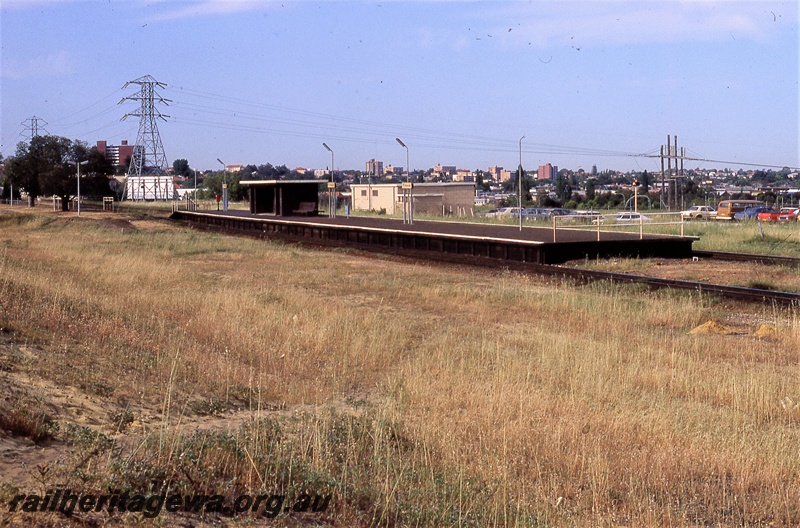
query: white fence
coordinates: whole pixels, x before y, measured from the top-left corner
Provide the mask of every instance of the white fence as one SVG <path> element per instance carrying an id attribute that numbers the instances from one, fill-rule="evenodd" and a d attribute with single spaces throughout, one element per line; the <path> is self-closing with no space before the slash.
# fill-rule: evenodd
<path id="1" fill-rule="evenodd" d="M 638 233 L 640 240 L 644 237 L 646 231 L 655 234 L 651 228 L 658 226 L 679 226 L 680 236 L 684 236 L 685 220 L 679 212 L 657 213 L 650 213 L 646 214 L 633 212 L 623 212 L 611 214 L 589 212 L 576 214 L 552 216 L 553 243 L 558 241 L 558 232 L 572 230 L 592 231 L 596 232 L 597 241 L 603 240 L 603 234 L 622 231 Z"/>

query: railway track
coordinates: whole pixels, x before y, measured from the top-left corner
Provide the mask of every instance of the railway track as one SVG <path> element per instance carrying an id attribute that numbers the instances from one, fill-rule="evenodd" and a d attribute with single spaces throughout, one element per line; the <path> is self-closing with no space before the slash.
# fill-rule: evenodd
<path id="1" fill-rule="evenodd" d="M 408 252 L 396 252 L 400 256 L 404 256 L 422 260 L 433 260 L 458 264 L 474 265 L 497 269 L 506 269 L 521 272 L 567 279 L 581 283 L 587 283 L 597 281 L 608 281 L 612 283 L 642 285 L 652 290 L 667 288 L 694 292 L 747 302 L 768 303 L 786 306 L 800 306 L 800 294 L 796 293 L 702 282 L 663 278 L 644 275 L 577 268 L 564 266 L 507 261 L 477 257 L 469 257 L 450 255 L 440 255 L 412 254 Z"/>
<path id="2" fill-rule="evenodd" d="M 619 283 L 642 284 L 651 289 L 671 288 L 681 290 L 695 291 L 700 293 L 716 295 L 727 298 L 750 302 L 771 303 L 790 306 L 800 306 L 800 294 L 792 292 L 786 292 L 702 282 L 698 282 L 675 279 L 669 279 L 615 272 L 571 268 L 569 276 L 587 281 L 592 280 L 605 280 Z M 563 274 L 563 269 L 558 271 Z"/>
<path id="3" fill-rule="evenodd" d="M 770 255 L 758 254 L 747 254 L 715 251 L 693 250 L 693 256 L 703 259 L 708 259 L 741 262 L 752 262 L 771 265 L 781 265 L 800 266 L 800 258 L 792 257 Z"/>

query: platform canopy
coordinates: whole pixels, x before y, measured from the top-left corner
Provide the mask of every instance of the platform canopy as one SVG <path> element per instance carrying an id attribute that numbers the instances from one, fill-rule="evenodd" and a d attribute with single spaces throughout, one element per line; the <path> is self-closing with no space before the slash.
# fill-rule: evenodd
<path id="1" fill-rule="evenodd" d="M 323 180 L 243 180 L 238 183 L 249 188 L 250 213 L 277 216 L 295 216 L 300 215 L 313 216 L 318 214 L 318 198 L 320 185 L 325 184 Z"/>

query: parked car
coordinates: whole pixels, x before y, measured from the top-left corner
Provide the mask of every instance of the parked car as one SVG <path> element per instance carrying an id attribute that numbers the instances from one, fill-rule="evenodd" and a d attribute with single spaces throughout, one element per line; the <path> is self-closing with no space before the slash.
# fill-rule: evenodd
<path id="1" fill-rule="evenodd" d="M 609 220 L 615 223 L 636 223 L 650 221 L 650 218 L 640 213 L 636 212 L 621 212 L 616 214 Z M 596 223 L 604 223 L 607 219 L 603 217 L 598 217 L 591 222 Z"/>
<path id="2" fill-rule="evenodd" d="M 631 222 L 650 221 L 650 218 L 640 213 L 636 212 L 621 212 L 614 215 L 613 220 L 619 223 Z"/>
<path id="3" fill-rule="evenodd" d="M 578 223 L 595 223 L 599 220 L 602 220 L 601 214 L 597 212 L 589 210 L 581 210 L 577 211 L 571 211 L 564 217 L 559 220 Z"/>
<path id="4" fill-rule="evenodd" d="M 778 221 L 780 222 L 793 221 L 797 221 L 798 217 L 800 213 L 800 208 L 782 208 L 778 216 Z"/>
<path id="5" fill-rule="evenodd" d="M 773 210 L 763 211 L 758 213 L 757 216 L 758 220 L 764 222 L 777 222 L 780 212 Z"/>
<path id="6" fill-rule="evenodd" d="M 681 218 L 684 220 L 709 220 L 715 218 L 717 214 L 716 210 L 712 207 L 708 206 L 692 206 L 685 211 L 681 211 Z"/>
<path id="7" fill-rule="evenodd" d="M 562 216 L 573 215 L 577 213 L 569 209 L 563 208 L 551 208 L 549 209 L 543 209 L 548 212 L 548 213 L 551 218 L 555 216 Z"/>
<path id="8" fill-rule="evenodd" d="M 502 217 L 511 215 L 511 207 L 504 207 L 506 208 L 493 209 L 485 213 L 483 216 L 493 218 Z"/>
<path id="9" fill-rule="evenodd" d="M 740 212 L 735 213 L 733 217 L 736 220 L 753 220 L 757 218 L 760 213 L 766 213 L 777 212 L 773 209 L 768 207 L 762 206 L 752 206 L 747 208 Z"/>
<path id="10" fill-rule="evenodd" d="M 546 209 L 538 208 L 527 208 L 523 210 L 522 214 L 524 220 L 546 220 L 550 218 L 550 214 Z M 512 214 L 513 217 L 518 218 L 518 215 Z"/>

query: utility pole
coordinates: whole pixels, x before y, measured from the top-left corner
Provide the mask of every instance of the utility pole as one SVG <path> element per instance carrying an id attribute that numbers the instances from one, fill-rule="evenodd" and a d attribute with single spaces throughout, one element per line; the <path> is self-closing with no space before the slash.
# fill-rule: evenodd
<path id="1" fill-rule="evenodd" d="M 678 140 L 677 135 L 673 136 L 674 142 L 674 148 L 672 153 L 674 157 L 675 165 L 675 189 L 674 191 L 675 199 L 674 203 L 677 210 L 680 206 L 678 198 L 679 184 L 680 186 L 678 163 Z"/>
<path id="2" fill-rule="evenodd" d="M 663 211 L 665 205 L 664 198 L 665 179 L 664 166 L 664 148 L 663 144 L 660 148 L 661 170 L 661 178 L 660 201 L 660 207 Z"/>
<path id="3" fill-rule="evenodd" d="M 662 208 L 664 204 L 664 191 L 666 186 L 666 182 L 670 182 L 670 186 L 667 190 L 667 206 L 669 211 L 672 211 L 673 204 L 677 207 L 681 206 L 681 201 L 678 196 L 678 186 L 684 176 L 684 171 L 683 162 L 685 158 L 685 148 L 678 149 L 678 139 L 676 134 L 673 141 L 673 136 L 667 134 L 667 142 L 666 146 L 662 145 L 660 151 L 662 177 L 661 192 L 661 196 Z M 674 177 L 672 171 L 672 160 L 675 159 L 675 172 Z M 665 179 L 664 162 L 665 157 L 667 161 L 666 176 Z M 684 194 L 681 188 L 681 196 Z"/>
<path id="4" fill-rule="evenodd" d="M 684 173 L 684 168 L 685 148 L 681 146 L 680 165 L 680 170 L 682 186 L 681 187 L 681 198 L 682 196 L 681 205 L 681 210 L 684 210 L 686 208 L 685 201 L 685 196 L 683 183 Z"/>
<path id="5" fill-rule="evenodd" d="M 519 157 L 518 180 L 518 186 L 519 226 L 519 230 L 522 231 L 522 187 L 523 177 L 522 154 L 522 140 L 526 137 L 523 135 L 519 140 Z"/>
<path id="6" fill-rule="evenodd" d="M 671 182 L 672 175 L 671 162 L 671 136 L 667 134 L 667 174 Z M 668 199 L 668 210 L 671 211 L 672 209 L 672 185 L 667 193 Z"/>

